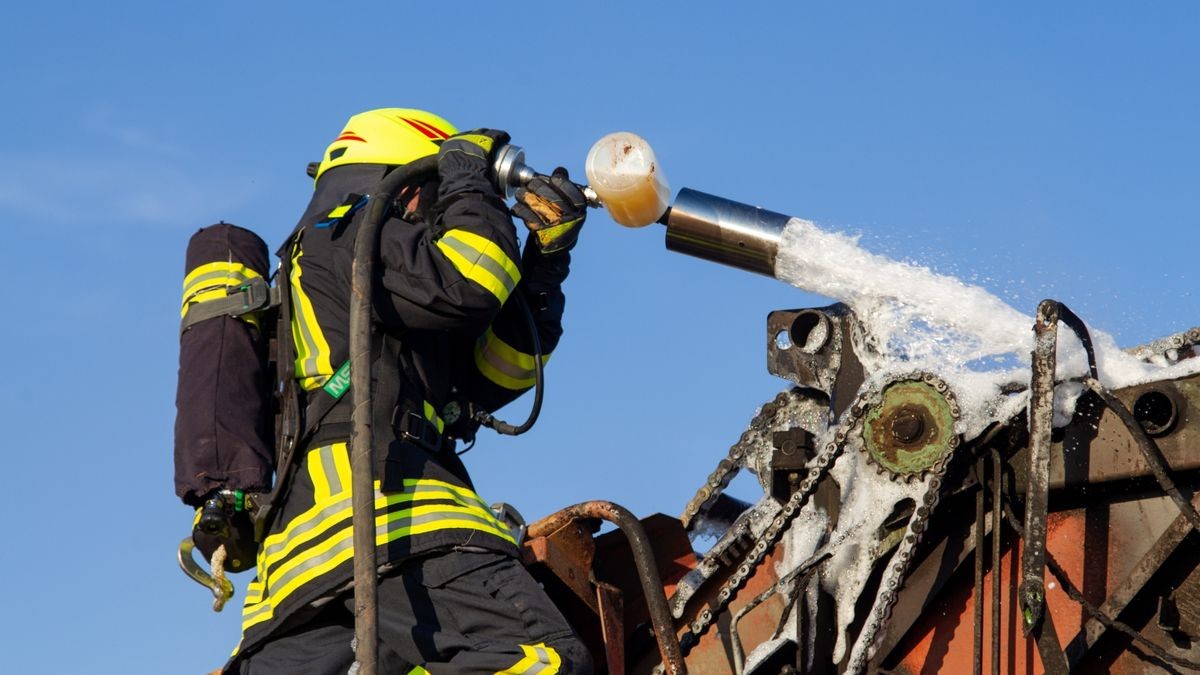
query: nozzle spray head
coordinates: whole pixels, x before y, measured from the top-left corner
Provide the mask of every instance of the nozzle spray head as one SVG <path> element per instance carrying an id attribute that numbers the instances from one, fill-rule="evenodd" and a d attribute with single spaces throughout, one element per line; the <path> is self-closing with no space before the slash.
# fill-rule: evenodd
<path id="1" fill-rule="evenodd" d="M 517 189 L 526 185 L 539 173 L 525 163 L 525 153 L 522 147 L 511 144 L 506 144 L 497 150 L 493 164 L 493 176 L 497 186 L 507 198 L 513 198 Z M 579 186 L 591 207 L 598 207 L 602 205 L 597 193 L 588 186 Z"/>

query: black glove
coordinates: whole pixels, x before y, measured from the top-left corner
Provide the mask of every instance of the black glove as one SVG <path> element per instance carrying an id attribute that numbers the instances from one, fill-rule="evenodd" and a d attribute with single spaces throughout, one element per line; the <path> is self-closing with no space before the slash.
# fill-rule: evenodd
<path id="1" fill-rule="evenodd" d="M 546 255 L 568 251 L 575 245 L 587 214 L 587 200 L 581 189 L 571 181 L 565 168 L 557 167 L 550 177 L 538 175 L 524 187 L 517 190 L 515 196 L 517 203 L 512 210 L 515 215 L 522 219 L 535 238 L 539 250 Z"/>
<path id="2" fill-rule="evenodd" d="M 258 545 L 255 540 L 254 523 L 248 511 L 235 505 L 234 493 L 224 489 L 210 497 L 197 512 L 192 533 L 193 543 L 211 565 L 212 556 L 219 546 L 224 545 L 226 550 L 225 571 L 237 573 L 255 566 Z"/>
<path id="3" fill-rule="evenodd" d="M 498 192 L 491 176 L 491 168 L 496 150 L 508 143 L 511 137 L 506 132 L 488 129 L 477 129 L 452 136 L 442 143 L 438 155 L 438 169 L 442 182 L 438 196 L 470 191 L 494 194 Z"/>

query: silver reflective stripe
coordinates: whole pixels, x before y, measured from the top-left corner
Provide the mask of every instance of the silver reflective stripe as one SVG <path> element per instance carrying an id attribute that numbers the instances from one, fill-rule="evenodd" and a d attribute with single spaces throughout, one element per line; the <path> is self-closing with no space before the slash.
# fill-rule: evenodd
<path id="1" fill-rule="evenodd" d="M 506 360 L 491 347 L 498 338 L 493 338 L 480 345 L 480 355 L 492 366 L 505 375 L 520 381 L 535 379 L 535 369 L 527 369 Z M 529 355 L 529 359 L 533 359 L 533 355 Z"/>
<path id="2" fill-rule="evenodd" d="M 293 330 L 299 333 L 300 340 L 307 357 L 303 359 L 300 371 L 297 375 L 308 377 L 315 377 L 319 375 L 317 366 L 318 350 L 315 339 L 308 327 L 308 318 L 304 313 L 301 295 L 302 291 L 299 281 L 299 273 L 292 280 L 292 307 L 295 317 L 292 322 Z"/>
<path id="3" fill-rule="evenodd" d="M 352 549 L 354 539 L 348 535 L 344 540 L 337 543 L 324 553 L 302 562 L 278 577 L 270 579 L 268 583 L 272 592 L 285 587 L 292 579 L 307 571 L 325 563 L 342 553 Z M 349 535 L 349 528 L 345 530 Z"/>
<path id="4" fill-rule="evenodd" d="M 533 648 L 538 658 L 538 662 L 527 668 L 525 672 L 534 675 L 548 671 L 552 668 L 549 655 L 544 647 L 538 646 L 534 646 Z"/>
<path id="5" fill-rule="evenodd" d="M 314 530 L 328 518 L 350 507 L 350 496 L 345 496 L 329 504 L 316 513 L 306 518 L 304 522 L 289 532 L 286 539 L 266 547 L 263 552 L 264 559 L 268 561 L 268 568 L 271 564 L 270 559 L 283 551 L 287 546 L 309 532 Z"/>
<path id="6" fill-rule="evenodd" d="M 259 276 L 255 271 L 247 268 L 245 272 L 230 270 L 221 270 L 205 273 L 191 280 L 185 290 L 194 289 L 188 296 L 194 295 L 200 291 L 221 286 L 239 285 Z M 201 284 L 207 284 L 211 282 L 221 282 L 211 284 L 211 286 L 201 286 Z M 231 278 L 233 283 L 230 283 Z"/>
<path id="7" fill-rule="evenodd" d="M 495 525 L 484 518 L 469 514 L 463 514 L 455 512 L 438 511 L 433 513 L 415 517 L 403 517 L 376 527 L 376 537 L 387 537 L 394 532 L 403 528 L 446 520 L 464 520 L 478 523 L 494 531 Z M 302 562 L 278 577 L 269 578 L 269 589 L 273 591 L 284 587 L 293 579 L 303 573 L 326 563 L 353 547 L 353 538 L 347 535 L 344 540 L 337 542 L 327 551 Z M 338 532 L 349 534 L 349 528 L 343 528 Z M 376 518 L 383 514 L 377 510 Z"/>
<path id="8" fill-rule="evenodd" d="M 406 528 L 413 527 L 446 520 L 463 520 L 476 523 L 490 530 L 499 530 L 497 523 L 489 518 L 471 513 L 463 513 L 451 511 L 437 511 L 417 516 L 408 515 L 389 520 L 385 525 L 377 527 L 377 536 L 385 536 Z"/>
<path id="9" fill-rule="evenodd" d="M 246 622 L 263 613 L 270 613 L 273 611 L 272 604 L 265 596 L 256 606 L 252 608 L 248 606 L 243 610 L 243 622 Z"/>
<path id="10" fill-rule="evenodd" d="M 505 269 L 497 262 L 482 252 L 470 245 L 450 235 L 443 237 L 440 241 L 445 244 L 468 260 L 474 260 L 474 264 L 481 267 L 493 276 L 506 288 L 506 297 L 515 289 L 516 283 Z"/>
<path id="11" fill-rule="evenodd" d="M 333 446 L 326 446 L 320 449 L 319 455 L 323 471 L 327 482 L 329 486 L 330 495 L 335 495 L 343 491 L 343 489 L 337 469 L 333 454 Z"/>

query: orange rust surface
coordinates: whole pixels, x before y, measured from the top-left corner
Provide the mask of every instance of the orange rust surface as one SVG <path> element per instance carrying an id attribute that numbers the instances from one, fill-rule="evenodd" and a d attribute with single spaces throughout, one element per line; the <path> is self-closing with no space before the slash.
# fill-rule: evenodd
<path id="1" fill-rule="evenodd" d="M 967 581 L 944 592 L 940 602 L 930 607 L 909 633 L 905 644 L 911 645 L 897 671 L 913 673 L 971 673 L 973 665 L 973 622 L 974 608 L 973 587 L 969 567 L 965 568 Z M 1032 675 L 1044 672 L 1035 641 L 1022 635 L 1017 593 L 1022 548 L 1018 542 L 1003 554 L 1000 567 L 1001 643 L 1001 673 L 1008 675 Z M 1049 515 L 1047 522 L 1047 548 L 1077 586 L 1081 585 L 1087 557 L 1084 553 L 1086 526 L 1083 510 Z M 1080 607 L 1063 592 L 1052 575 L 1046 571 L 1047 604 L 1061 642 L 1067 643 L 1084 623 Z M 983 661 L 985 673 L 990 671 L 991 655 L 991 589 L 996 577 L 991 570 L 985 570 L 984 584 Z"/>
<path id="2" fill-rule="evenodd" d="M 730 635 L 729 629 L 713 624 L 704 634 L 685 659 L 689 672 L 707 675 L 725 675 L 734 673 L 730 648 L 726 643 Z M 755 646 L 770 640 L 779 624 L 784 608 L 784 601 L 776 594 L 742 617 L 737 626 L 744 656 L 748 656 Z M 783 547 L 779 546 L 767 556 L 730 602 L 726 615 L 731 617 L 737 614 L 746 604 L 779 581 L 775 571 L 778 562 L 783 554 Z M 694 598 L 685 617 L 690 621 L 702 606 L 714 598 L 720 584 L 709 584 L 710 592 L 701 596 L 698 601 Z M 680 636 L 686 631 L 687 623 L 683 621 Z"/>

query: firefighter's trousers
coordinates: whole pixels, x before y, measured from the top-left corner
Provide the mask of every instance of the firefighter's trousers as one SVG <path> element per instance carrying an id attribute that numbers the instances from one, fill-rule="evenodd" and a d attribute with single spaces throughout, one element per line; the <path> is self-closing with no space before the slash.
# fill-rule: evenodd
<path id="1" fill-rule="evenodd" d="M 518 674 L 591 673 L 590 655 L 555 606 L 517 560 L 493 552 L 460 550 L 406 562 L 379 579 L 378 595 L 379 674 Z M 323 605 L 302 623 L 238 659 L 234 671 L 243 675 L 345 675 L 354 661 L 353 639 L 354 635 L 353 595 L 350 591 Z"/>

